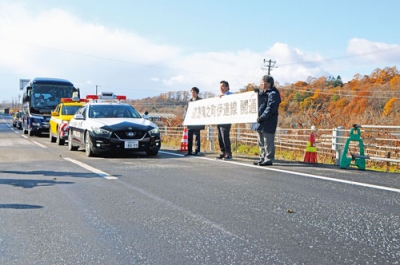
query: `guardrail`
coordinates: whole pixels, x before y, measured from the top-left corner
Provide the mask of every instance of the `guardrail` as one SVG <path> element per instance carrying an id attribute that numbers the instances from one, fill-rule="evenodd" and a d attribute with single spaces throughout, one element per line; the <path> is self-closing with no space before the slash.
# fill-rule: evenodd
<path id="1" fill-rule="evenodd" d="M 361 130 L 365 154 L 371 160 L 378 162 L 397 163 L 397 169 L 400 165 L 400 126 L 361 125 Z M 350 128 L 337 127 L 333 129 L 317 129 L 315 132 L 318 157 L 321 162 L 332 162 L 339 166 L 340 159 L 346 140 L 350 135 Z M 310 136 L 311 128 L 277 128 L 276 137 L 275 139 L 277 151 L 295 152 L 299 155 L 303 154 Z M 257 134 L 251 130 L 250 124 L 233 124 L 230 134 L 232 145 L 238 146 L 240 145 L 257 146 Z M 218 149 L 218 139 L 216 126 L 206 126 L 206 129 L 201 131 L 202 145 L 203 150 L 208 150 L 212 151 Z M 182 139 L 183 127 L 160 127 L 163 137 L 170 137 L 175 138 L 180 141 Z M 349 152 L 355 154 L 359 153 L 359 146 L 350 143 Z"/>

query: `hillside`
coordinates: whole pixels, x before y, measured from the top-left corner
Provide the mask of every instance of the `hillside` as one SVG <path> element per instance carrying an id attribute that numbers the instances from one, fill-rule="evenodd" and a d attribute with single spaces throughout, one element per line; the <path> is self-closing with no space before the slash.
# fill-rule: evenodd
<path id="1" fill-rule="evenodd" d="M 277 87 L 281 93 L 282 101 L 280 108 L 279 127 L 309 127 L 314 124 L 319 128 L 333 128 L 341 125 L 348 129 L 354 123 L 363 124 L 400 125 L 400 104 L 399 100 L 400 94 L 400 74 L 396 67 L 387 67 L 383 69 L 376 68 L 370 75 L 361 76 L 357 73 L 350 82 L 344 84 L 340 77 L 322 77 L 316 78 L 310 77 L 305 81 L 301 81 L 291 84 L 280 85 L 277 79 Z M 182 117 L 190 94 L 185 91 L 163 93 L 157 97 L 134 100 L 129 102 L 140 111 L 175 113 L 177 119 L 169 122 L 178 125 L 182 124 Z M 250 84 L 240 90 L 240 92 L 253 91 L 258 85 Z M 204 98 L 213 97 L 217 94 L 206 92 L 199 95 Z"/>

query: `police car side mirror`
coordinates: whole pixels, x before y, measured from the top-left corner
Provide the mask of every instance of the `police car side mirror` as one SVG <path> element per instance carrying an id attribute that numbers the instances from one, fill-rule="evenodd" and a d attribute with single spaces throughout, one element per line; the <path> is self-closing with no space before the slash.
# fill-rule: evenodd
<path id="1" fill-rule="evenodd" d="M 81 114 L 75 114 L 74 117 L 74 119 L 79 120 L 83 120 L 84 118 L 85 117 Z"/>

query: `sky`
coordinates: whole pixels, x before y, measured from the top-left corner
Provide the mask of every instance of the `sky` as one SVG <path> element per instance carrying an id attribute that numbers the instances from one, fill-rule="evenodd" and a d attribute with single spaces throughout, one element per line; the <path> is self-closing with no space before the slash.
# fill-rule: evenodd
<path id="1" fill-rule="evenodd" d="M 212 0 L 193 1 L 177 0 L 127 0 L 105 1 L 83 0 L 0 0 L 0 102 L 19 100 L 19 80 L 37 77 L 50 77 L 67 79 L 80 89 L 82 97 L 102 91 L 125 95 L 131 100 L 157 96 L 170 91 L 188 91 L 195 86 L 202 92 L 219 93 L 219 81 L 224 80 L 229 82 L 231 91 L 236 92 L 250 83 L 259 85 L 263 75 L 268 74 L 263 60 L 276 62 L 270 73 L 281 86 L 299 81 L 306 81 L 309 77 L 340 76 L 345 83 L 357 74 L 369 76 L 375 69 L 395 66 L 400 70 L 400 33 L 399 0 L 372 1 L 368 0 L 339 0 L 335 1 L 305 0 L 260 1 Z"/>

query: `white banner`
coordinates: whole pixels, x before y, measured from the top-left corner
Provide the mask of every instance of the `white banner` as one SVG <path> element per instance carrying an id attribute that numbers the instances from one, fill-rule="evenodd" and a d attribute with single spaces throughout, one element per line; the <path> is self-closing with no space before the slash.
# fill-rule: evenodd
<path id="1" fill-rule="evenodd" d="M 220 97 L 209 98 L 196 101 L 190 101 L 188 107 L 183 124 L 184 126 L 193 125 L 225 124 L 244 123 L 249 123 L 256 122 L 258 115 L 258 93 L 254 92 L 247 92 L 245 93 L 233 94 Z"/>

